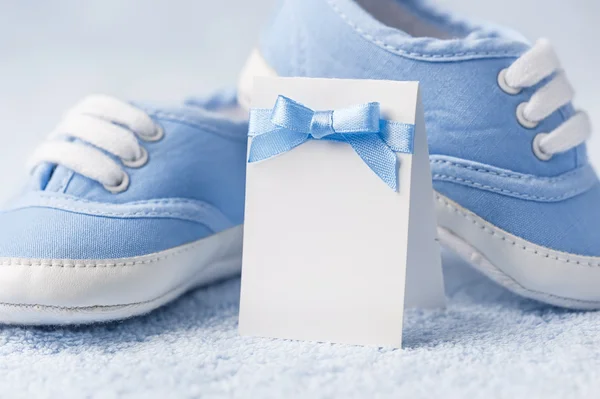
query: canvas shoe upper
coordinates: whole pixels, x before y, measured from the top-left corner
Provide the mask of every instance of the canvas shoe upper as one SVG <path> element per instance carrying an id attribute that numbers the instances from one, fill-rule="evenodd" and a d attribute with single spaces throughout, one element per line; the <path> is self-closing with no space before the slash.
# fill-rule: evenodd
<path id="1" fill-rule="evenodd" d="M 421 81 L 441 241 L 469 260 L 488 276 L 517 293 L 560 306 L 589 309 L 600 308 L 600 188 L 596 175 L 587 160 L 585 142 L 591 131 L 587 115 L 570 104 L 574 93 L 551 45 L 545 39 L 531 45 L 521 35 L 507 29 L 473 23 L 441 11 L 421 0 L 287 0 L 280 3 L 274 16 L 261 37 L 258 49 L 251 56 L 240 80 L 240 101 L 246 104 L 253 75 L 267 75 L 404 80 Z"/>
<path id="2" fill-rule="evenodd" d="M 30 164 L 32 174 L 26 189 L 6 206 L 0 214 L 0 322 L 26 324 L 79 323 L 123 318 L 146 312 L 176 297 L 190 288 L 238 273 L 241 265 L 241 229 L 243 210 L 247 124 L 230 120 L 217 111 L 235 105 L 233 97 L 212 97 L 210 104 L 216 111 L 203 108 L 192 102 L 185 106 L 166 108 L 133 105 L 111 97 L 98 95 L 88 97 L 70 110 L 49 137 L 33 154 Z"/>

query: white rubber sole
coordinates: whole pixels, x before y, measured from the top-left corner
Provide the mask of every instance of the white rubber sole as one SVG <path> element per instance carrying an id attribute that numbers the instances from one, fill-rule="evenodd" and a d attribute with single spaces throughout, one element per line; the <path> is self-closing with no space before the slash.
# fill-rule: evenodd
<path id="1" fill-rule="evenodd" d="M 220 280 L 238 275 L 241 270 L 242 240 L 242 225 L 215 235 L 180 247 L 141 257 L 97 261 L 89 260 L 72 261 L 58 260 L 0 259 L 0 323 L 24 325 L 49 325 L 82 324 L 123 319 L 147 313 L 173 300 L 189 290 Z"/>
<path id="2" fill-rule="evenodd" d="M 600 309 L 600 258 L 579 256 L 552 250 L 529 242 L 498 228 L 440 194 L 436 193 L 435 199 L 438 222 L 438 235 L 440 243 L 455 253 L 493 281 L 518 295 L 553 305 L 572 309 L 589 310 Z"/>

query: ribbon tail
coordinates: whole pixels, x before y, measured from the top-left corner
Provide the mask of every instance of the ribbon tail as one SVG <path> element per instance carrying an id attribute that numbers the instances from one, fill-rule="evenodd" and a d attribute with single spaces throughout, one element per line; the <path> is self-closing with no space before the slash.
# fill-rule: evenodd
<path id="1" fill-rule="evenodd" d="M 380 136 L 387 145 L 390 148 L 395 152 L 412 154 L 414 149 L 414 144 L 415 126 L 411 124 L 407 124 L 393 121 L 382 120 L 380 123 Z"/>
<path id="2" fill-rule="evenodd" d="M 252 140 L 248 160 L 248 162 L 258 162 L 278 155 L 286 152 L 302 144 L 308 140 L 310 136 L 307 134 L 300 133 L 285 129 L 280 129 L 254 136 Z"/>
<path id="3" fill-rule="evenodd" d="M 371 135 L 343 135 L 345 139 L 368 166 L 376 174 L 391 188 L 395 191 L 398 191 L 398 168 L 399 164 L 397 156 L 379 136 Z"/>

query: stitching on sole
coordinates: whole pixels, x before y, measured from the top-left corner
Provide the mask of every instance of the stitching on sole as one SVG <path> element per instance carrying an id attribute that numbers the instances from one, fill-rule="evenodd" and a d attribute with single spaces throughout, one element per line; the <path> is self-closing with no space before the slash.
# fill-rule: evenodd
<path id="1" fill-rule="evenodd" d="M 471 246 L 459 236 L 448 229 L 440 226 L 438 229 L 443 230 L 448 234 L 453 236 L 458 240 L 462 241 L 468 248 L 471 255 L 475 254 L 481 257 L 488 265 L 482 265 L 467 258 L 461 255 L 461 251 L 453 249 L 457 254 L 476 269 L 501 286 L 519 295 L 527 297 L 538 301 L 549 302 L 558 306 L 565 306 L 565 303 L 573 303 L 600 306 L 600 301 L 589 301 L 563 297 L 539 291 L 531 290 L 525 287 L 512 277 L 504 272 L 493 264 L 485 255 Z M 504 282 L 500 281 L 489 273 L 489 269 L 493 269 L 497 273 L 502 275 L 505 279 L 510 281 L 513 284 L 508 284 Z M 454 246 L 444 241 L 444 245 L 451 248 Z M 547 298 L 555 299 L 555 301 L 549 300 Z"/>
<path id="2" fill-rule="evenodd" d="M 470 214 L 461 210 L 442 196 L 436 193 L 435 196 L 437 201 L 443 204 L 452 211 L 463 217 L 487 233 L 520 249 L 535 255 L 542 257 L 559 261 L 565 263 L 593 267 L 600 267 L 600 258 L 594 257 L 580 257 L 583 259 L 589 259 L 589 261 L 583 261 L 568 257 L 566 253 L 561 253 L 563 257 L 549 251 L 540 250 L 534 247 L 522 244 L 508 236 L 498 232 L 490 228 L 484 224 L 473 218 L 474 214 Z"/>
<path id="3" fill-rule="evenodd" d="M 67 312 L 78 311 L 92 311 L 98 309 L 113 309 L 118 310 L 127 307 L 133 307 L 152 303 L 164 298 L 182 289 L 186 292 L 195 288 L 197 285 L 196 283 L 191 285 L 186 289 L 184 289 L 186 287 L 187 281 L 182 283 L 163 294 L 155 298 L 149 300 L 124 304 L 118 305 L 98 305 L 79 307 L 69 307 L 34 304 L 15 304 L 0 302 L 0 307 L 15 308 L 23 308 L 28 309 L 35 308 L 40 310 L 51 309 L 57 311 L 63 311 Z M 201 273 L 211 270 L 220 265 L 225 261 L 220 262 L 215 262 L 208 265 L 194 274 L 190 279 L 195 279 Z M 132 317 L 144 313 L 137 313 L 125 317 Z M 148 312 L 156 308 L 153 308 L 146 311 Z"/>
<path id="4" fill-rule="evenodd" d="M 156 263 L 160 261 L 192 250 L 202 245 L 205 245 L 205 240 L 202 239 L 197 242 L 183 247 L 177 250 L 171 250 L 172 252 L 152 258 L 137 261 L 114 263 L 99 263 L 95 261 L 88 262 L 84 261 L 75 262 L 66 260 L 42 260 L 22 258 L 0 258 L 0 266 L 15 266 L 38 267 L 78 268 L 85 268 L 130 267 L 140 265 L 144 265 Z M 239 228 L 239 226 L 224 231 L 218 234 L 226 232 L 233 229 Z"/>

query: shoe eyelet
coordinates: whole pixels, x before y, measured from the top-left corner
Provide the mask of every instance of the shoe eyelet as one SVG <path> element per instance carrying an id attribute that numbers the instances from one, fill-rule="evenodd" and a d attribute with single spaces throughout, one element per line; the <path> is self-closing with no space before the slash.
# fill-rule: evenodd
<path id="1" fill-rule="evenodd" d="M 130 168 L 139 168 L 143 166 L 148 162 L 149 156 L 147 151 L 144 147 L 140 147 L 141 151 L 141 153 L 139 157 L 130 161 L 128 160 L 121 160 L 124 165 Z"/>
<path id="2" fill-rule="evenodd" d="M 509 85 L 506 81 L 506 77 L 507 69 L 505 68 L 499 72 L 497 80 L 498 82 L 499 87 L 506 93 L 512 95 L 516 95 L 522 92 L 522 88 L 516 88 Z"/>
<path id="3" fill-rule="evenodd" d="M 155 142 L 161 140 L 164 136 L 164 130 L 161 125 L 155 122 L 155 129 L 152 135 L 146 136 L 140 136 L 142 140 L 149 142 Z"/>
<path id="4" fill-rule="evenodd" d="M 539 124 L 539 122 L 532 121 L 526 118 L 524 114 L 525 107 L 527 106 L 527 102 L 521 102 L 517 108 L 516 113 L 517 118 L 520 124 L 524 127 L 528 129 L 532 129 L 536 128 Z"/>
<path id="5" fill-rule="evenodd" d="M 553 154 L 549 154 L 545 152 L 541 149 L 540 144 L 541 140 L 546 136 L 547 136 L 547 133 L 540 133 L 535 136 L 535 137 L 532 144 L 532 149 L 535 155 L 539 160 L 543 161 L 547 161 L 551 159 Z"/>
<path id="6" fill-rule="evenodd" d="M 123 172 L 122 178 L 120 183 L 117 185 L 113 186 L 107 185 L 102 185 L 105 189 L 113 194 L 117 194 L 125 191 L 128 189 L 130 181 L 129 176 L 127 173 Z"/>

